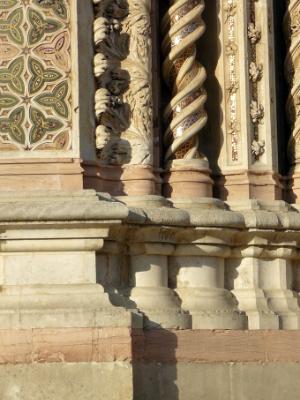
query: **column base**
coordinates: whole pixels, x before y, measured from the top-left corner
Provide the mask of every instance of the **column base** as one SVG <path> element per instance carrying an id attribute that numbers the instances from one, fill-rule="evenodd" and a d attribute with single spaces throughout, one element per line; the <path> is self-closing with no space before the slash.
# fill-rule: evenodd
<path id="1" fill-rule="evenodd" d="M 134 196 L 155 195 L 160 183 L 160 179 L 158 175 L 154 173 L 153 168 L 150 166 L 137 165 L 113 166 L 102 165 L 99 163 L 91 161 L 86 161 L 83 163 L 84 173 L 84 188 L 89 189 L 94 189 L 99 192 L 106 192 L 113 196 L 121 196 L 125 195 Z"/>
<path id="2" fill-rule="evenodd" d="M 279 319 L 277 315 L 269 308 L 264 292 L 260 289 L 236 289 L 232 291 L 236 297 L 239 303 L 239 309 L 245 312 L 248 318 L 248 330 L 263 329 L 279 329 Z"/>
<path id="3" fill-rule="evenodd" d="M 205 160 L 199 160 L 174 160 L 171 166 L 164 174 L 164 178 L 163 193 L 165 197 L 170 198 L 183 198 L 181 197 L 191 198 L 212 197 L 212 190 L 213 182 L 210 176 L 211 172 L 208 167 L 208 162 Z"/>
<path id="4" fill-rule="evenodd" d="M 291 330 L 300 328 L 300 310 L 298 304 L 298 299 L 294 295 L 291 290 L 277 289 L 264 290 L 268 299 L 268 303 L 270 307 L 279 317 L 280 329 Z"/>
<path id="5" fill-rule="evenodd" d="M 149 329 L 161 328 L 168 329 L 191 329 L 191 318 L 189 314 L 182 311 L 178 300 L 173 290 L 168 288 L 160 288 L 140 287 L 131 289 L 130 299 L 135 303 L 138 310 L 144 314 L 144 328 Z"/>
<path id="6" fill-rule="evenodd" d="M 230 201 L 248 199 L 257 199 L 269 201 L 272 200 L 281 200 L 283 197 L 283 192 L 284 188 L 282 184 L 280 175 L 271 171 L 262 171 L 243 170 L 239 171 L 233 171 L 223 172 L 223 175 L 219 175 L 215 177 L 215 189 L 214 187 L 215 197 L 222 199 L 224 201 Z"/>
<path id="7" fill-rule="evenodd" d="M 245 329 L 247 326 L 247 319 L 245 315 L 237 310 L 236 302 L 232 294 L 228 291 L 224 289 L 193 288 L 180 288 L 176 290 L 182 302 L 182 307 L 184 310 L 188 310 L 192 317 L 192 329 Z"/>
<path id="8" fill-rule="evenodd" d="M 286 201 L 293 204 L 296 203 L 300 203 L 300 166 L 298 165 L 297 165 L 293 167 L 289 173 L 289 174 L 286 179 Z"/>

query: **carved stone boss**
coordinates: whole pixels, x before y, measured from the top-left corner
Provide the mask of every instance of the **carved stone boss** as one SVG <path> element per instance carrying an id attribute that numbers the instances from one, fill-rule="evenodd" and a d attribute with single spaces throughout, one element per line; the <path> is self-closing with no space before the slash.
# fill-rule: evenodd
<path id="1" fill-rule="evenodd" d="M 289 120 L 292 127 L 292 134 L 288 146 L 288 152 L 290 160 L 292 166 L 299 163 L 300 159 L 300 145 L 299 147 L 300 139 L 300 0 L 289 0 L 287 10 L 284 21 L 284 26 L 286 34 L 286 38 L 289 50 L 285 63 L 286 78 L 290 86 L 290 92 L 287 104 L 287 111 Z"/>
<path id="2" fill-rule="evenodd" d="M 205 31 L 205 25 L 201 17 L 204 7 L 204 0 L 176 0 L 172 3 L 162 21 L 162 29 L 164 37 L 162 48 L 164 58 L 163 69 L 164 79 L 170 89 L 172 98 L 164 113 L 164 120 L 167 127 L 164 135 L 165 155 L 165 162 L 167 166 L 174 160 L 192 160 L 202 158 L 198 152 L 199 134 L 207 122 L 207 115 L 204 108 L 207 97 L 203 84 L 206 78 L 206 72 L 204 68 L 197 60 L 196 43 Z"/>
<path id="3" fill-rule="evenodd" d="M 72 128 L 71 49 L 70 27 L 71 23 L 70 6 L 67 0 L 48 1 L 44 0 L 0 0 L 0 151 L 20 151 L 33 154 L 40 150 L 72 150 L 71 132 Z"/>
<path id="4" fill-rule="evenodd" d="M 97 90 L 95 98 L 95 109 L 97 121 L 96 138 L 96 145 L 98 157 L 103 164 L 110 165 L 152 165 L 153 151 L 152 88 L 151 81 L 152 77 L 151 64 L 151 25 L 150 18 L 151 0 L 93 0 L 95 8 L 94 37 L 96 54 L 94 70 L 97 83 Z"/>

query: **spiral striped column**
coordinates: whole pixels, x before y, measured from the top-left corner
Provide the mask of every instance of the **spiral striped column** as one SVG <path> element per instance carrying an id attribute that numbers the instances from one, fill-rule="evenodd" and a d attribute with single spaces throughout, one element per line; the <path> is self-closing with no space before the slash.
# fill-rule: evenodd
<path id="1" fill-rule="evenodd" d="M 162 28 L 164 37 L 162 48 L 164 58 L 163 69 L 164 80 L 172 92 L 172 98 L 164 113 L 164 120 L 167 127 L 164 136 L 164 144 L 166 149 L 165 158 L 166 163 L 176 159 L 183 159 L 188 160 L 200 158 L 198 150 L 199 143 L 199 133 L 206 124 L 207 120 L 207 115 L 204 108 L 207 97 L 203 84 L 206 78 L 206 72 L 204 68 L 197 60 L 196 42 L 200 39 L 205 30 L 205 25 L 201 17 L 203 11 L 205 6 L 203 0 L 171 0 L 171 4 L 162 21 Z"/>
<path id="2" fill-rule="evenodd" d="M 290 0 L 287 4 L 287 8 L 284 20 L 284 29 L 286 34 L 286 38 L 288 46 L 288 53 L 285 62 L 285 68 L 286 78 L 290 87 L 290 91 L 287 103 L 287 113 L 289 121 L 291 125 L 292 131 L 288 145 L 288 154 L 291 166 L 291 172 L 290 172 L 292 180 L 291 185 L 291 201 L 295 201 L 299 202 L 300 198 L 300 0 Z"/>

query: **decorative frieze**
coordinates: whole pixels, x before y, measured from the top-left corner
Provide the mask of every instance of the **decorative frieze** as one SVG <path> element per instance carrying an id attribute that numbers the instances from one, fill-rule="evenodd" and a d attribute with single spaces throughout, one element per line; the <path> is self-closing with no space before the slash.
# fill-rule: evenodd
<path id="1" fill-rule="evenodd" d="M 150 20 L 151 0 L 115 0 L 111 1 L 93 0 L 95 7 L 94 37 L 96 54 L 94 65 L 94 71 L 97 83 L 97 90 L 95 98 L 95 109 L 97 121 L 96 138 L 96 145 L 98 156 L 103 164 L 120 166 L 128 164 L 135 165 L 151 165 L 153 156 L 152 88 L 151 63 L 151 25 Z"/>
<path id="2" fill-rule="evenodd" d="M 8 0 L 0 2 L 0 151 L 12 151 L 35 152 L 39 150 L 72 150 L 72 107 L 73 103 L 72 94 L 71 45 L 71 8 L 68 0 L 61 0 L 54 2 L 42 0 Z"/>

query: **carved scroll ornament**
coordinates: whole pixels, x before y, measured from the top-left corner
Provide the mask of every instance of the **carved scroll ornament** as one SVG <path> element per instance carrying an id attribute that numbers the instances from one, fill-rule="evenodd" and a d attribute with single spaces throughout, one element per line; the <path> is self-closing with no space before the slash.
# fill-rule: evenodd
<path id="1" fill-rule="evenodd" d="M 290 87 L 290 92 L 287 104 L 287 109 L 288 117 L 292 127 L 292 134 L 288 146 L 288 154 L 292 165 L 300 162 L 300 0 L 289 0 L 287 10 L 284 20 L 284 27 L 286 34 L 286 39 L 289 47 L 289 51 L 286 59 L 285 66 L 286 77 Z"/>
<path id="2" fill-rule="evenodd" d="M 94 38 L 96 54 L 94 61 L 94 72 L 98 87 L 95 98 L 95 109 L 97 121 L 96 138 L 96 145 L 98 156 L 103 163 L 110 165 L 139 164 L 150 165 L 152 161 L 152 98 L 151 75 L 151 35 L 150 12 L 150 0 L 93 0 L 95 7 Z"/>
<path id="3" fill-rule="evenodd" d="M 201 17 L 204 7 L 204 0 L 172 0 L 169 8 L 163 19 L 162 26 L 164 38 L 162 46 L 163 56 L 164 54 L 163 73 L 165 81 L 172 92 L 172 98 L 164 113 L 164 118 L 167 128 L 164 137 L 164 143 L 166 147 L 165 160 L 166 164 L 175 159 L 182 159 L 189 160 L 201 157 L 198 151 L 199 139 L 198 134 L 206 124 L 207 120 L 207 115 L 204 108 L 207 97 L 203 84 L 206 78 L 206 72 L 204 68 L 197 60 L 197 54 L 196 43 L 203 34 L 205 30 L 205 25 Z"/>

